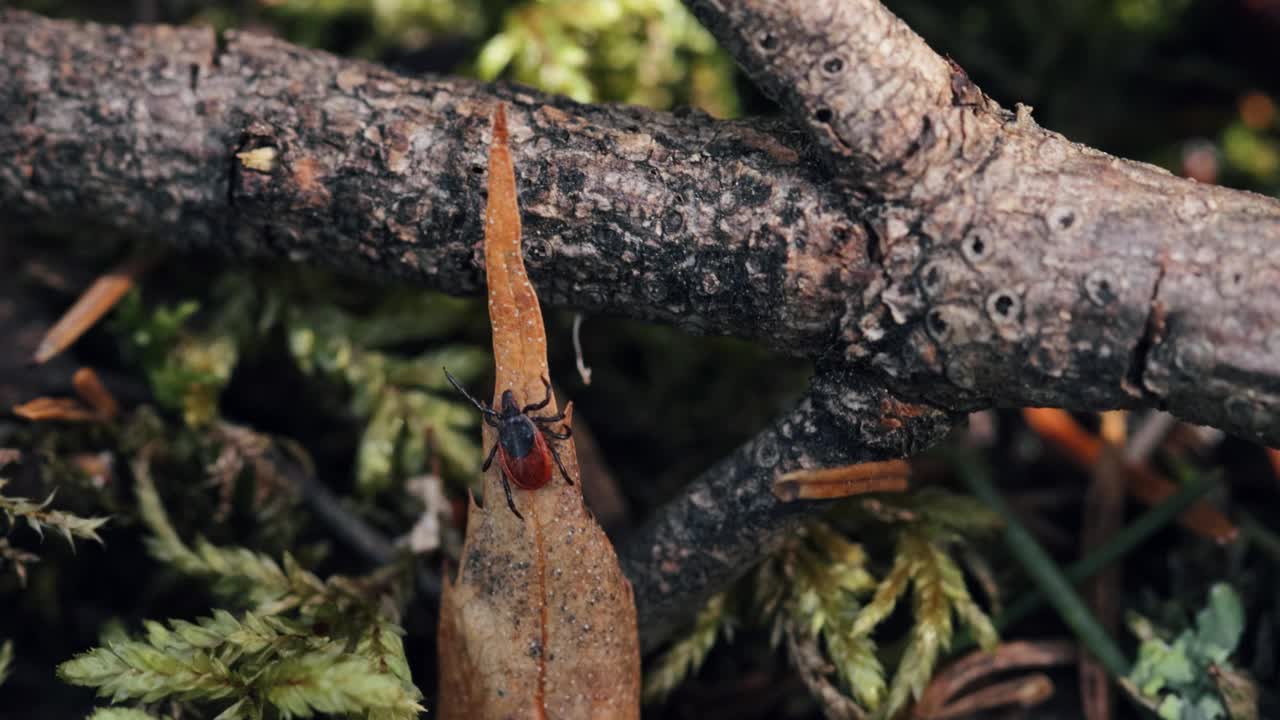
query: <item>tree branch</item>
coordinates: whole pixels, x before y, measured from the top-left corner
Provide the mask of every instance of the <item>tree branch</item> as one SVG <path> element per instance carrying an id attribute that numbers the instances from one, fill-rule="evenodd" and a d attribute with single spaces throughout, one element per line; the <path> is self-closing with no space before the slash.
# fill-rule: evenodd
<path id="1" fill-rule="evenodd" d="M 860 294 L 850 289 L 838 339 L 847 363 L 874 368 L 890 389 L 953 409 L 1006 405 L 1050 405 L 1093 410 L 1141 403 L 1166 409 L 1185 420 L 1221 427 L 1270 445 L 1280 441 L 1280 330 L 1273 321 L 1280 309 L 1280 263 L 1274 250 L 1280 240 L 1280 203 L 1268 198 L 1176 178 L 1160 168 L 1108 156 L 1036 126 L 1025 106 L 1010 114 L 985 97 L 958 67 L 939 57 L 876 0 L 785 0 L 737 2 L 694 0 L 690 3 L 761 86 L 773 94 L 818 143 L 850 197 L 880 196 L 863 218 L 870 234 L 869 253 L 884 271 L 876 285 Z"/>
<path id="2" fill-rule="evenodd" d="M 820 374 L 809 400 L 789 420 L 848 395 L 913 399 L 951 413 L 992 406 L 1052 405 L 1085 411 L 1148 404 L 1270 444 L 1280 444 L 1280 292 L 1280 202 L 1182 180 L 1154 167 L 1113 158 L 1038 127 L 1027 110 L 1005 112 L 874 0 L 700 0 L 690 3 L 793 121 L 718 122 L 698 113 L 669 114 L 612 106 L 585 106 L 514 87 L 438 79 L 421 80 L 253 35 L 155 27 L 124 29 L 55 21 L 12 11 L 0 12 L 0 219 L 63 225 L 94 223 L 161 236 L 175 245 L 313 261 L 355 272 L 408 279 L 449 292 L 470 293 L 483 286 L 479 249 L 487 111 L 496 100 L 509 101 L 530 274 L 548 303 L 673 323 L 690 331 L 731 334 L 819 360 Z M 748 564 L 769 542 L 747 547 L 734 522 L 768 537 L 791 510 L 760 494 L 767 471 L 750 460 L 786 418 L 699 480 L 624 551 L 645 618 L 660 625 Z M 859 434 L 797 443 L 789 452 L 834 465 L 872 457 L 877 430 L 870 424 Z M 661 565 L 669 560 L 666 530 L 696 545 L 689 584 L 672 585 Z M 936 425 L 904 423 L 904 451 L 934 440 Z M 693 523 L 709 496 L 734 510 L 719 520 Z"/>
<path id="3" fill-rule="evenodd" d="M 483 85 L 457 79 L 418 80 L 253 34 L 227 32 L 221 43 L 210 29 L 157 27 L 118 28 L 49 20 L 21 12 L 0 13 L 0 214 L 15 220 L 97 224 L 153 234 L 184 248 L 211 248 L 226 253 L 283 257 L 380 277 L 404 278 L 451 293 L 473 293 L 484 286 L 480 249 L 488 118 L 494 102 L 508 101 L 530 272 L 545 302 L 674 323 L 689 330 L 757 338 L 799 354 L 817 353 L 829 340 L 841 299 L 834 287 L 854 282 L 830 262 L 840 257 L 853 272 L 867 264 L 860 230 L 849 221 L 847 204 L 803 157 L 803 138 L 779 121 L 719 122 L 695 111 L 675 115 L 628 107 L 582 105 L 517 87 Z"/>
<path id="4" fill-rule="evenodd" d="M 862 191 L 885 197 L 904 197 L 926 173 L 953 164 L 957 150 L 975 158 L 987 155 L 998 134 L 999 108 L 980 92 L 958 67 L 934 53 L 925 42 L 877 0 L 784 0 L 779 2 L 722 0 L 688 0 L 687 4 L 766 94 L 777 100 L 822 149 L 840 177 Z"/>
<path id="5" fill-rule="evenodd" d="M 821 373 L 815 378 L 810 392 L 791 410 L 690 484 L 642 528 L 629 537 L 619 553 L 623 568 L 635 588 L 643 650 L 652 650 L 683 622 L 692 618 L 710 596 L 724 588 L 778 548 L 795 525 L 830 503 L 808 501 L 782 502 L 770 491 L 774 480 L 784 473 L 916 454 L 943 437 L 960 418 L 926 406 L 901 403 L 889 393 L 849 374 Z"/>

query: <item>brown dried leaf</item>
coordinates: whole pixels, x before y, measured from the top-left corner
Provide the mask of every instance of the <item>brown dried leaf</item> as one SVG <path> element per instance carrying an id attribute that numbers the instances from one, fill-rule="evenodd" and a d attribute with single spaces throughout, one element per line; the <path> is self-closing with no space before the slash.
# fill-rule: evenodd
<path id="1" fill-rule="evenodd" d="M 439 628 L 440 714 L 443 718 L 639 718 L 640 664 L 634 598 L 609 542 L 582 502 L 578 466 L 571 439 L 555 445 L 574 484 L 566 484 L 557 471 L 548 485 L 532 492 L 511 488 L 524 521 L 512 514 L 505 503 L 497 461 L 485 476 L 485 507 L 472 503 L 458 577 L 445 583 Z M 489 162 L 489 192 L 486 213 L 485 252 L 496 371 L 495 405 L 503 390 L 511 389 L 520 404 L 539 401 L 545 393 L 542 378 L 547 376 L 546 341 L 539 303 L 524 269 L 514 171 L 508 146 L 504 110 L 495 112 Z M 497 440 L 496 431 L 486 425 L 482 433 L 486 450 Z M 555 413 L 555 399 L 541 413 Z"/>
<path id="2" fill-rule="evenodd" d="M 958 698 L 969 687 L 1002 673 L 1033 668 L 1044 668 L 1067 664 L 1077 660 L 1077 652 L 1071 641 L 1016 641 L 1001 644 L 993 651 L 976 651 L 956 661 L 934 676 L 913 710 L 912 717 L 918 720 L 938 720 L 972 713 L 979 709 L 1009 704 L 1017 704 L 1026 707 L 1042 702 L 1052 690 L 1052 683 L 1046 684 L 1034 675 L 1007 683 L 998 683 Z"/>

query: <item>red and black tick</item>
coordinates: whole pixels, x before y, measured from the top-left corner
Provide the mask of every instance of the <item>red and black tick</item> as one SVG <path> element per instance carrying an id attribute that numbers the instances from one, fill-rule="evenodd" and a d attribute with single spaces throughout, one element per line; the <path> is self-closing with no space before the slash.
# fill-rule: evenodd
<path id="1" fill-rule="evenodd" d="M 551 429 L 548 425 L 565 420 L 565 412 L 547 416 L 529 415 L 547 406 L 551 398 L 550 382 L 545 378 L 541 378 L 547 390 L 543 401 L 521 407 L 517 405 L 512 390 L 506 389 L 501 395 L 501 411 L 494 410 L 490 405 L 471 396 L 445 368 L 446 377 L 453 386 L 482 412 L 484 422 L 497 429 L 498 438 L 483 464 L 482 471 L 488 470 L 496 454 L 499 460 L 500 474 L 509 508 L 519 519 L 524 518 L 516 508 L 509 482 L 524 490 L 536 490 L 546 485 L 551 480 L 551 459 L 555 462 L 567 483 L 573 484 L 561 461 L 554 445 L 547 440 L 565 440 L 572 436 L 571 430 L 566 424 L 560 433 Z"/>

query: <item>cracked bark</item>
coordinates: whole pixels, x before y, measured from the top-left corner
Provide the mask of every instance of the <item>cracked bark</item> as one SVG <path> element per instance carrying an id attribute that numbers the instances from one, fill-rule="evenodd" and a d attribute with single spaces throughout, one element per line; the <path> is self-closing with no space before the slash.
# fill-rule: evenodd
<path id="1" fill-rule="evenodd" d="M 1154 166 L 1117 159 L 1036 126 L 1027 107 L 1004 111 L 875 0 L 790 0 L 736 3 L 696 0 L 689 3 L 766 92 L 771 93 L 819 146 L 836 181 L 849 197 L 864 198 L 865 222 L 883 273 L 868 293 L 848 293 L 837 342 L 850 365 L 873 368 L 888 388 L 956 410 L 998 405 L 1051 405 L 1090 410 L 1146 404 L 1161 407 L 1188 421 L 1220 427 L 1271 445 L 1280 438 L 1279 328 L 1271 320 L 1279 309 L 1280 204 L 1273 199 L 1179 179 Z"/>
<path id="2" fill-rule="evenodd" d="M 484 285 L 479 250 L 487 114 L 495 100 L 509 101 L 530 275 L 546 303 L 672 323 L 690 331 L 736 335 L 820 361 L 811 398 L 690 487 L 624 549 L 643 619 L 660 628 L 739 572 L 790 522 L 791 509 L 752 497 L 770 471 L 747 461 L 789 420 L 845 394 L 929 404 L 943 417 L 982 407 L 1044 405 L 1090 410 L 1150 405 L 1272 445 L 1280 443 L 1280 327 L 1280 202 L 1176 178 L 1155 167 L 1113 158 L 1036 126 L 1028 109 L 1004 110 L 875 0 L 694 0 L 689 3 L 761 87 L 780 101 L 788 118 L 721 122 L 695 112 L 671 114 L 613 106 L 585 106 L 513 86 L 414 78 L 253 35 L 186 28 L 116 28 L 60 22 L 11 11 L 0 13 L 0 219 L 52 225 L 95 224 L 154 235 L 180 247 L 282 257 L 469 294 Z M 879 444 L 880 406 L 871 402 L 850 419 L 832 418 L 827 440 L 795 440 L 793 463 L 836 464 L 903 453 L 932 441 L 945 421 L 900 424 L 913 442 Z M 691 540 L 707 531 L 728 549 L 684 564 L 694 581 L 664 592 L 662 532 Z M 732 500 L 717 518 L 700 517 L 707 495 Z"/>

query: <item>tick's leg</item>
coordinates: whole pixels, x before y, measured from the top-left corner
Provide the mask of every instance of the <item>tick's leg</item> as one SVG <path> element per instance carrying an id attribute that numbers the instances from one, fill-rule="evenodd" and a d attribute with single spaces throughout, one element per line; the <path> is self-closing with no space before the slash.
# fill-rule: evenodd
<path id="1" fill-rule="evenodd" d="M 490 451 L 482 466 L 482 473 L 488 470 L 494 458 L 500 444 L 496 442 Z"/>
<path id="2" fill-rule="evenodd" d="M 541 431 L 545 436 L 560 440 L 569 439 L 572 435 L 572 429 L 567 425 L 563 427 L 563 432 L 557 432 L 547 428 L 542 428 Z"/>
<path id="3" fill-rule="evenodd" d="M 486 414 L 481 416 L 485 423 L 495 428 L 499 428 L 500 424 L 497 418 L 498 416 L 496 412 L 492 415 Z"/>
<path id="4" fill-rule="evenodd" d="M 512 492 L 505 472 L 500 469 L 500 474 L 507 502 L 511 511 L 522 521 L 525 519 L 517 509 L 514 502 Z"/>
<path id="5" fill-rule="evenodd" d="M 565 418 L 566 412 L 565 410 L 561 410 L 558 414 L 547 416 L 530 416 L 531 420 L 536 423 L 543 424 L 552 423 L 561 421 Z"/>
<path id="6" fill-rule="evenodd" d="M 521 412 L 526 414 L 530 412 L 540 410 L 550 403 L 551 395 L 551 387 L 549 381 L 546 377 L 542 377 L 541 379 L 546 389 L 546 394 L 544 398 L 541 402 L 535 404 L 531 404 L 524 407 Z"/>
<path id="7" fill-rule="evenodd" d="M 550 443 L 547 443 L 547 447 L 551 453 L 556 464 L 563 476 L 566 482 L 570 485 L 574 485 L 573 481 L 570 478 L 564 466 L 554 445 Z"/>
<path id="8" fill-rule="evenodd" d="M 486 417 L 491 416 L 497 417 L 498 413 L 469 394 L 453 376 L 445 368 L 444 370 L 446 377 L 456 390 L 460 392 L 465 397 L 483 413 Z"/>

